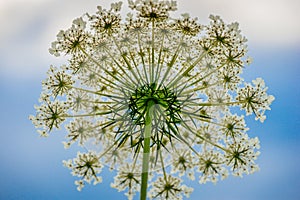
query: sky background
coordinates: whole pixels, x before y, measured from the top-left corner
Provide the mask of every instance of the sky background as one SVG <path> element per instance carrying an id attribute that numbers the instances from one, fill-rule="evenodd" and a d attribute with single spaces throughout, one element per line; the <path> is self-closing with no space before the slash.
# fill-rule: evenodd
<path id="1" fill-rule="evenodd" d="M 62 147 L 65 131 L 55 132 L 48 138 L 40 138 L 28 118 L 29 114 L 36 114 L 33 105 L 37 103 L 41 90 L 41 82 L 46 76 L 46 72 L 51 64 L 58 65 L 64 63 L 65 58 L 55 58 L 48 53 L 48 49 L 59 30 L 68 28 L 74 18 L 81 16 L 85 12 L 95 12 L 97 4 L 107 6 L 113 1 L 97 0 L 0 0 L 0 126 L 0 200 L 57 200 L 70 199 L 79 200 L 110 199 L 126 199 L 124 195 L 111 188 L 109 183 L 113 181 L 113 175 L 104 168 L 103 177 L 103 183 L 96 186 L 86 186 L 82 192 L 77 192 L 74 180 L 68 169 L 62 166 L 62 160 L 73 158 L 78 150 L 75 146 L 67 151 Z M 248 81 L 262 76 L 269 88 L 268 93 L 276 97 L 271 107 L 271 111 L 267 112 L 267 120 L 262 124 L 254 120 L 253 116 L 246 119 L 250 128 L 249 135 L 253 137 L 258 136 L 261 141 L 261 155 L 257 162 L 260 166 L 260 172 L 242 178 L 230 177 L 224 181 L 220 181 L 215 185 L 211 183 L 200 185 L 197 181 L 185 183 L 195 188 L 190 200 L 204 200 L 279 200 L 283 199 L 300 200 L 300 141 L 300 121 L 299 112 L 300 92 L 299 87 L 300 81 L 300 11 L 300 0 L 178 0 L 178 10 L 176 14 L 188 12 L 191 16 L 198 17 L 201 23 L 207 23 L 209 14 L 218 14 L 227 22 L 238 21 L 243 33 L 249 40 L 249 55 L 254 58 L 254 63 L 244 70 L 243 78 Z"/>

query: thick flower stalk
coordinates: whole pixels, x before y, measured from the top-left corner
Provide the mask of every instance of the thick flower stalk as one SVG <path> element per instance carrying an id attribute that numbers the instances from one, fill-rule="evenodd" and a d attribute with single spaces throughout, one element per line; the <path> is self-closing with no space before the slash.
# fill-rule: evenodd
<path id="1" fill-rule="evenodd" d="M 214 182 L 225 178 L 230 174 L 240 176 L 258 171 L 258 167 L 255 161 L 259 153 L 259 141 L 257 137 L 251 139 L 247 134 L 248 129 L 243 116 L 236 108 L 245 110 L 246 115 L 254 114 L 262 123 L 265 119 L 265 114 L 274 98 L 266 93 L 267 87 L 262 79 L 258 78 L 251 83 L 247 83 L 240 77 L 244 67 L 252 61 L 247 56 L 246 38 L 242 36 L 237 23 L 225 24 L 219 16 L 210 16 L 210 24 L 201 26 L 196 19 L 185 13 L 176 19 L 170 17 L 170 12 L 176 10 L 176 1 L 142 0 L 133 1 L 129 0 L 128 4 L 132 11 L 122 20 L 120 13 L 122 2 L 111 4 L 109 11 L 99 6 L 95 14 L 86 14 L 74 20 L 70 28 L 59 32 L 49 51 L 55 56 L 66 55 L 69 59 L 69 63 L 58 68 L 51 66 L 46 80 L 42 82 L 43 88 L 39 106 L 35 106 L 37 114 L 30 117 L 42 136 L 48 136 L 50 132 L 61 127 L 64 122 L 67 132 L 65 144 L 66 149 L 76 143 L 86 152 L 78 152 L 77 157 L 72 160 L 64 161 L 64 165 L 72 170 L 73 175 L 80 178 L 74 182 L 80 191 L 88 182 L 96 184 L 102 181 L 100 174 L 103 167 L 119 171 L 111 185 L 119 191 L 125 191 L 128 199 L 132 199 L 136 192 L 140 192 L 140 199 L 152 198 L 167 199 L 181 199 L 185 196 L 189 196 L 193 189 L 183 184 L 181 177 L 186 176 L 192 180 L 198 179 L 199 183 Z"/>

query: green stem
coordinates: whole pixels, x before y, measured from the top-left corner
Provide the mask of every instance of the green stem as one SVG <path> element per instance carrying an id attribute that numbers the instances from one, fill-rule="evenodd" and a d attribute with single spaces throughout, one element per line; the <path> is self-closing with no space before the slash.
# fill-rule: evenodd
<path id="1" fill-rule="evenodd" d="M 221 103 L 213 102 L 200 103 L 197 105 L 202 106 L 232 106 L 244 103 L 244 101 L 238 101 L 234 102 L 225 102 Z"/>
<path id="2" fill-rule="evenodd" d="M 151 67 L 150 80 L 152 84 L 154 77 L 154 70 L 155 64 L 154 66 L 155 58 L 154 60 L 155 54 L 155 50 L 154 39 L 155 41 L 154 32 L 154 26 L 155 24 L 153 19 L 152 24 L 152 50 L 151 55 L 152 53 L 151 58 Z"/>
<path id="3" fill-rule="evenodd" d="M 152 125 L 153 107 L 154 103 L 153 101 L 149 101 L 147 107 L 145 119 L 144 139 L 143 160 L 142 166 L 141 183 L 140 200 L 146 200 L 147 196 L 148 180 L 149 163 L 150 149 L 151 135 Z"/>

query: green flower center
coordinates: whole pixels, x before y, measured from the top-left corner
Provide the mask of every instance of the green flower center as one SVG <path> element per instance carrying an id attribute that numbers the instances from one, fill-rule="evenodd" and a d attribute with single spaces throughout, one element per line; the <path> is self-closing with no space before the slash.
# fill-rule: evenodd
<path id="1" fill-rule="evenodd" d="M 146 111 L 148 107 L 153 105 L 157 107 L 157 112 L 163 115 L 163 119 L 170 123 L 180 123 L 180 117 L 181 103 L 177 96 L 174 92 L 167 88 L 163 86 L 159 87 L 155 82 L 151 84 L 147 84 L 137 88 L 134 93 L 130 96 L 128 104 L 129 110 L 130 115 L 132 120 L 137 125 L 144 125 L 144 120 Z"/>
<path id="2" fill-rule="evenodd" d="M 149 15 L 150 18 L 154 19 L 158 17 L 157 13 L 153 12 L 152 11 Z"/>
<path id="3" fill-rule="evenodd" d="M 111 29 L 112 27 L 112 23 L 105 23 L 104 29 L 107 30 Z"/>

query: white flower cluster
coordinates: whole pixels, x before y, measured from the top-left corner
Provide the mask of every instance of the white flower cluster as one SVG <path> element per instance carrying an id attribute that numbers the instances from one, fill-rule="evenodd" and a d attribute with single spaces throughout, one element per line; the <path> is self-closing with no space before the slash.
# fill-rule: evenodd
<path id="1" fill-rule="evenodd" d="M 75 176 L 82 178 L 83 179 L 75 181 L 75 184 L 79 186 L 76 188 L 80 191 L 84 186 L 85 182 L 90 183 L 92 182 L 90 181 L 94 181 L 94 184 L 98 184 L 98 183 L 102 182 L 102 178 L 98 175 L 103 167 L 103 166 L 99 161 L 98 157 L 97 156 L 94 152 L 82 153 L 78 152 L 77 154 L 77 158 L 73 159 L 74 160 L 63 161 L 64 166 L 69 167 L 72 171 L 72 175 Z"/>
<path id="2" fill-rule="evenodd" d="M 152 188 L 149 193 L 151 194 L 149 195 L 151 199 L 159 197 L 160 199 L 164 199 L 181 200 L 183 196 L 182 195 L 182 194 L 188 197 L 193 190 L 194 189 L 181 184 L 182 180 L 176 177 L 174 177 L 170 175 L 167 175 L 163 177 L 160 177 L 155 181 L 152 184 Z"/>
<path id="3" fill-rule="evenodd" d="M 238 96 L 236 97 L 237 101 L 243 102 L 241 104 L 241 108 L 245 110 L 246 110 L 246 114 L 249 115 L 253 113 L 256 115 L 256 119 L 258 119 L 262 122 L 267 118 L 264 114 L 266 110 L 270 110 L 270 105 L 273 101 L 275 96 L 269 95 L 268 96 L 266 92 L 268 88 L 265 85 L 264 81 L 261 77 L 256 79 L 251 82 L 255 85 L 246 84 L 244 88 L 240 88 L 238 92 Z"/>
<path id="4" fill-rule="evenodd" d="M 67 74 L 63 71 L 57 71 L 59 70 L 55 67 L 51 66 L 49 71 L 48 72 L 48 78 L 44 81 L 42 83 L 43 86 L 45 91 L 49 90 L 53 90 L 51 92 L 55 97 L 59 95 L 63 95 L 67 93 L 70 88 L 71 90 L 71 88 L 74 83 L 74 82 L 71 75 Z"/>
<path id="5" fill-rule="evenodd" d="M 40 107 L 36 105 L 34 106 L 37 112 L 36 116 L 32 116 L 32 115 L 29 117 L 32 121 L 36 128 L 38 128 L 41 130 L 38 130 L 42 137 L 43 136 L 48 136 L 47 132 L 52 130 L 54 128 L 60 128 L 60 124 L 64 121 L 67 115 L 68 105 L 66 102 L 64 102 L 57 100 L 51 101 L 50 97 L 46 94 L 42 94 L 39 100 L 41 103 Z"/>
<path id="6" fill-rule="evenodd" d="M 119 193 L 121 191 L 127 190 L 125 189 L 129 188 L 128 192 L 124 195 L 128 196 L 128 199 L 132 200 L 136 192 L 139 191 L 140 187 L 140 181 L 141 176 L 139 171 L 136 170 L 136 166 L 137 168 L 138 166 L 131 165 L 127 163 L 121 166 L 120 167 L 118 173 L 114 178 L 114 183 L 111 184 L 111 187 L 118 189 Z"/>
<path id="7" fill-rule="evenodd" d="M 170 11 L 176 11 L 176 1 L 148 0 L 129 1 L 129 6 L 132 10 L 123 21 L 120 13 L 122 2 L 113 3 L 108 11 L 99 5 L 95 14 L 86 14 L 74 20 L 71 28 L 59 32 L 49 51 L 55 56 L 66 55 L 69 59 L 69 63 L 58 68 L 51 66 L 46 80 L 42 82 L 43 88 L 39 106 L 35 106 L 38 113 L 30 118 L 42 136 L 47 136 L 54 128 L 59 129 L 64 121 L 67 132 L 65 145 L 67 149 L 73 144 L 77 144 L 89 152 L 79 153 L 75 159 L 64 161 L 64 165 L 71 169 L 73 175 L 80 178 L 75 183 L 80 191 L 86 183 L 101 182 L 100 172 L 104 165 L 118 172 L 111 186 L 119 191 L 124 191 L 130 200 L 139 191 L 144 194 L 145 187 L 148 198 L 173 199 L 181 199 L 191 193 L 193 189 L 183 184 L 182 177 L 186 176 L 192 180 L 196 179 L 201 183 L 211 182 L 215 183 L 231 174 L 238 176 L 255 172 L 259 168 L 255 162 L 259 154 L 259 140 L 248 136 L 244 117 L 232 107 L 243 109 L 246 115 L 254 114 L 262 123 L 265 119 L 265 111 L 269 110 L 274 97 L 267 94 L 267 88 L 261 78 L 256 79 L 251 84 L 244 82 L 241 76 L 243 68 L 252 61 L 247 55 L 246 37 L 242 36 L 238 23 L 227 24 L 218 16 L 210 16 L 210 23 L 206 25 L 199 24 L 198 20 L 185 13 L 178 19 L 169 18 Z"/>
<path id="8" fill-rule="evenodd" d="M 56 56 L 60 56 L 62 52 L 63 53 L 70 54 L 75 54 L 79 52 L 81 48 L 85 48 L 87 45 L 87 40 L 88 36 L 87 32 L 84 31 L 86 27 L 86 22 L 83 21 L 82 18 L 79 18 L 74 20 L 71 28 L 65 31 L 61 30 L 57 35 L 57 41 L 56 41 L 51 44 L 51 48 L 49 50 L 50 53 Z"/>
<path id="9" fill-rule="evenodd" d="M 168 1 L 148 0 L 136 0 L 135 2 L 131 0 L 128 1 L 130 9 L 138 11 L 138 17 L 144 18 L 149 21 L 154 20 L 165 20 L 169 15 L 169 11 L 174 11 L 177 9 L 177 5 L 176 1 Z"/>

